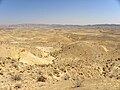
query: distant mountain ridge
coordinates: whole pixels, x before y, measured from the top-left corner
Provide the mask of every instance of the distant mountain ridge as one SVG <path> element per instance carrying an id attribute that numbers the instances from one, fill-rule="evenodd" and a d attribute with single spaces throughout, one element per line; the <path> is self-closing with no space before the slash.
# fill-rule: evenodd
<path id="1" fill-rule="evenodd" d="M 57 24 L 14 24 L 12 25 L 0 25 L 0 27 L 14 28 L 21 27 L 29 27 L 27 28 L 32 27 L 39 27 L 37 28 L 42 27 L 46 27 L 50 28 L 48 27 L 55 28 L 61 28 L 64 27 L 62 28 L 66 27 L 73 28 L 77 27 L 75 28 L 84 27 L 102 27 L 100 28 L 105 27 L 119 27 L 120 29 L 120 24 L 101 24 L 87 25 L 71 25 L 65 24 L 67 25 Z"/>

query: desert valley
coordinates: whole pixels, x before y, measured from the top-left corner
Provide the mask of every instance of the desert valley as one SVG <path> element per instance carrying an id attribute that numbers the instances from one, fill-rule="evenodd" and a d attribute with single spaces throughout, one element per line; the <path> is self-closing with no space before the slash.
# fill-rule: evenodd
<path id="1" fill-rule="evenodd" d="M 44 26 L 37 27 L 39 26 L 19 26 L 1 26 L 0 29 L 0 90 L 120 90 L 120 27 L 115 26 L 111 26 L 105 27 L 99 26 L 59 26 L 52 25 Z"/>

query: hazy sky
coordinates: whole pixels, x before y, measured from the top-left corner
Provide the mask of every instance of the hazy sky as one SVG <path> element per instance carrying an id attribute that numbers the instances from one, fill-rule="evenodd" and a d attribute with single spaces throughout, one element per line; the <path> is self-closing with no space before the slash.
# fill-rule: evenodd
<path id="1" fill-rule="evenodd" d="M 2 1 L 0 4 L 0 24 L 10 24 L 31 23 L 50 24 L 89 24 L 120 24 L 120 5 L 118 2 L 118 0 L 2 0 Z"/>

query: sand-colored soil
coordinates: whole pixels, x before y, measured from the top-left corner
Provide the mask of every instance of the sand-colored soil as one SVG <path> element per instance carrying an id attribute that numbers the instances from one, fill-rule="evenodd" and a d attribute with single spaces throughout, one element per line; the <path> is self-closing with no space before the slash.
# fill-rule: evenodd
<path id="1" fill-rule="evenodd" d="M 103 30 L 101 29 L 82 29 L 78 29 L 74 28 L 62 30 L 52 29 L 52 28 L 45 30 L 46 29 L 37 28 L 37 30 L 29 28 L 16 28 L 9 30 L 0 30 L 0 90 L 120 90 L 120 30 L 108 30 L 107 28 Z"/>

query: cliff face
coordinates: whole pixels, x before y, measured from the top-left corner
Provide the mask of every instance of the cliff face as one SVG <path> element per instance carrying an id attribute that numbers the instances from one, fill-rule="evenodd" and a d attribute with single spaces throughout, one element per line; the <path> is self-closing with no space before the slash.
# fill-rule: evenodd
<path id="1" fill-rule="evenodd" d="M 31 51 L 28 51 L 24 48 L 10 46 L 2 45 L 0 47 L 1 52 L 0 50 L 0 57 L 8 57 L 12 59 L 19 60 L 21 62 L 25 63 L 29 65 L 36 65 L 34 64 L 42 65 L 47 64 L 45 65 L 52 64 L 52 60 L 54 60 L 54 57 L 50 56 L 50 52 L 47 52 L 47 46 L 45 51 L 41 49 L 40 48 L 39 52 L 34 52 L 34 54 L 30 52 Z M 40 53 L 40 54 L 36 56 L 35 53 L 36 55 L 37 54 L 39 53 Z M 43 46 L 42 48 L 44 48 Z"/>

